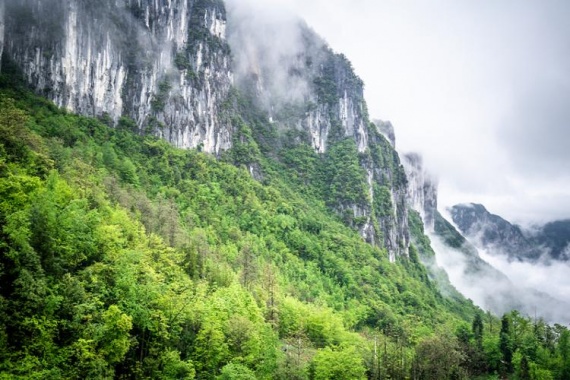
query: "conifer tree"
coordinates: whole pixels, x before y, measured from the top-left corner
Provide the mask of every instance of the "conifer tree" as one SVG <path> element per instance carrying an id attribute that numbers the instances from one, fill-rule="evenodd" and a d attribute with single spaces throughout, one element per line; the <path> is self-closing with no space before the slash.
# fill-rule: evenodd
<path id="1" fill-rule="evenodd" d="M 502 318 L 501 323 L 499 346 L 502 356 L 501 372 L 504 375 L 512 373 L 513 368 L 512 363 L 513 352 L 512 347 L 512 340 L 510 334 L 510 321 L 508 315 L 504 314 Z"/>

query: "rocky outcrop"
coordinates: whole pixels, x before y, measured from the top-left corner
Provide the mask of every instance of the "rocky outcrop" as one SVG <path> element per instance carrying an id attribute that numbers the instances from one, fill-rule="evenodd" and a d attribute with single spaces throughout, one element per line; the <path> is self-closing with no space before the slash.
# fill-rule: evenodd
<path id="1" fill-rule="evenodd" d="M 313 148 L 327 166 L 326 173 L 332 193 L 345 193 L 328 200 L 327 204 L 348 224 L 357 229 L 366 241 L 386 248 L 392 261 L 400 256 L 408 257 L 409 233 L 406 200 L 406 178 L 394 147 L 393 135 L 388 141 L 382 134 L 390 123 L 370 123 L 363 94 L 363 82 L 354 72 L 351 64 L 344 55 L 333 52 L 322 39 L 303 23 L 295 20 L 282 24 L 283 19 L 271 19 L 239 8 L 230 8 L 229 15 L 242 22 L 229 21 L 230 44 L 236 58 L 236 81 L 238 88 L 264 112 L 273 129 L 257 133 L 259 141 L 272 136 L 281 136 L 286 139 L 296 132 L 295 141 L 275 142 L 267 150 L 275 150 L 275 146 L 305 143 Z M 276 47 L 275 40 L 281 43 Z"/>
<path id="2" fill-rule="evenodd" d="M 394 128 L 391 122 L 379 120 L 378 119 L 373 121 L 376 126 L 377 127 L 379 132 L 390 142 L 393 148 L 397 147 L 396 146 L 396 140 Z"/>
<path id="3" fill-rule="evenodd" d="M 333 52 L 319 36 L 297 19 L 278 26 L 236 2 L 228 13 L 222 0 L 104 0 L 93 2 L 82 0 L 21 0 L 6 3 L 6 21 L 3 46 L 6 59 L 16 65 L 33 89 L 71 111 L 101 118 L 109 124 L 135 126 L 140 133 L 152 133 L 181 148 L 198 148 L 218 156 L 238 142 L 244 146 L 245 124 L 251 127 L 250 155 L 244 163 L 255 178 L 264 178 L 256 159 L 256 145 L 261 146 L 261 152 L 270 154 L 281 146 L 280 138 L 293 130 L 326 161 L 332 148 L 349 141 L 356 149 L 350 151 L 350 160 L 358 166 L 359 193 L 328 205 L 363 235 L 365 241 L 386 247 L 392 260 L 408 254 L 409 238 L 406 198 L 406 178 L 394 145 L 393 135 L 383 136 L 389 123 L 370 124 L 363 95 L 363 84 L 344 55 Z M 244 98 L 256 99 L 257 107 L 265 112 L 266 119 L 260 120 L 250 108 L 242 110 Z"/>
<path id="4" fill-rule="evenodd" d="M 317 152 L 322 153 L 326 152 L 327 145 L 336 139 L 349 138 L 354 139 L 358 152 L 362 153 L 367 150 L 369 143 L 368 125 L 369 121 L 364 111 L 366 106 L 363 97 L 363 85 L 361 80 L 355 75 L 349 61 L 342 55 L 337 55 L 325 47 L 322 51 L 320 56 L 313 58 L 318 65 L 312 81 L 313 91 L 309 103 L 318 105 L 308 109 L 305 115 L 300 121 L 297 127 L 309 131 L 311 138 L 311 143 Z"/>
<path id="5" fill-rule="evenodd" d="M 410 234 L 408 220 L 408 214 L 407 195 L 408 183 L 402 163 L 391 142 L 386 139 L 373 122 L 369 130 L 369 145 L 367 151 L 371 165 L 366 168 L 366 172 L 372 180 L 372 203 L 374 207 L 374 215 L 379 225 L 384 244 L 390 252 L 392 261 L 398 256 L 408 257 L 410 240 Z"/>
<path id="6" fill-rule="evenodd" d="M 93 116 L 109 117 L 116 124 L 123 115 L 133 119 L 141 131 L 158 134 L 177 146 L 186 148 L 202 146 L 205 151 L 217 154 L 231 146 L 231 126 L 218 114 L 232 84 L 231 61 L 225 38 L 226 14 L 222 1 L 186 0 L 171 0 L 167 2 L 148 0 L 103 1 L 91 2 L 80 0 L 58 1 L 23 0 L 6 4 L 5 49 L 6 56 L 18 65 L 30 85 L 57 104 L 71 111 Z"/>
<path id="7" fill-rule="evenodd" d="M 229 22 L 230 44 L 235 57 L 236 81 L 241 91 L 256 99 L 257 105 L 265 111 L 270 121 L 279 125 L 281 129 L 295 129 L 308 133 L 308 143 L 319 153 L 325 153 L 331 143 L 343 138 L 354 138 L 359 152 L 364 152 L 368 145 L 368 117 L 363 96 L 363 82 L 354 72 L 350 62 L 344 55 L 334 53 L 320 37 L 298 19 L 264 18 L 264 14 L 258 15 L 254 9 L 235 5 L 228 10 L 231 18 Z"/>
<path id="8" fill-rule="evenodd" d="M 0 58 L 1 58 L 3 53 L 4 47 L 4 40 L 5 20 L 5 0 L 0 0 Z M 0 60 L 0 71 L 1 69 L 1 59 Z"/>
<path id="9" fill-rule="evenodd" d="M 403 155 L 403 164 L 408 181 L 408 188 L 407 197 L 409 206 L 419 213 L 424 224 L 426 230 L 429 234 L 434 231 L 435 223 L 435 215 L 437 211 L 437 179 L 424 168 L 422 158 L 419 154 L 413 153 Z"/>
<path id="10" fill-rule="evenodd" d="M 534 231 L 530 237 L 534 244 L 540 247 L 547 252 L 552 259 L 563 261 L 570 261 L 570 220 L 562 220 L 558 221 L 550 222 L 539 228 L 538 231 Z"/>
<path id="11" fill-rule="evenodd" d="M 300 122 L 304 129 L 311 131 L 312 144 L 317 152 L 327 153 L 327 144 L 332 145 L 344 139 L 351 139 L 356 146 L 361 166 L 364 170 L 368 196 L 367 201 L 351 206 L 356 210 L 361 211 L 354 216 L 364 220 L 359 227 L 361 235 L 371 243 L 377 242 L 387 248 L 391 262 L 398 257 L 408 257 L 409 239 L 408 212 L 406 203 L 407 181 L 398 153 L 394 149 L 393 143 L 385 138 L 376 124 L 369 122 L 364 99 L 362 82 L 354 73 L 350 64 L 343 56 L 333 55 L 320 65 L 321 69 L 314 80 L 317 108 L 309 112 L 307 117 Z M 323 86 L 331 86 L 326 92 Z M 330 97 L 331 90 L 336 97 Z"/>

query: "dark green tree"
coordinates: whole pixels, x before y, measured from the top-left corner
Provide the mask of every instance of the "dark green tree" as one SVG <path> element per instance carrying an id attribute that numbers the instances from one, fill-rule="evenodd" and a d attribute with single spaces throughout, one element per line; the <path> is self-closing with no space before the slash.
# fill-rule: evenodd
<path id="1" fill-rule="evenodd" d="M 502 355 L 501 372 L 504 376 L 513 372 L 513 367 L 512 362 L 513 354 L 512 339 L 510 335 L 510 318 L 506 313 L 501 320 L 501 327 L 499 341 L 499 348 Z"/>
<path id="2" fill-rule="evenodd" d="M 531 380 L 531 378 L 529 364 L 528 360 L 526 356 L 523 356 L 520 363 L 520 367 L 518 376 L 518 380 Z"/>
<path id="3" fill-rule="evenodd" d="M 558 379 L 570 379 L 570 331 L 564 329 L 560 334 L 558 342 L 558 351 L 560 358 L 561 367 L 560 369 Z"/>
<path id="4" fill-rule="evenodd" d="M 483 321 L 480 313 L 476 313 L 474 318 L 473 320 L 472 327 L 472 331 L 477 347 L 477 348 L 481 349 L 482 347 L 483 335 Z"/>
<path id="5" fill-rule="evenodd" d="M 465 359 L 460 349 L 460 343 L 456 337 L 450 336 L 437 336 L 427 339 L 421 342 L 416 349 L 415 364 L 414 363 L 415 370 L 420 379 L 431 380 L 459 379 L 463 378 L 463 372 L 460 366 L 463 360 Z"/>

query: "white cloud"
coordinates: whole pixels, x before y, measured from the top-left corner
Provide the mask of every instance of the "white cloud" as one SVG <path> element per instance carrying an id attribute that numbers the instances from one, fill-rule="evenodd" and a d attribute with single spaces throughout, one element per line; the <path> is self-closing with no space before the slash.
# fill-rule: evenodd
<path id="1" fill-rule="evenodd" d="M 473 271 L 473 263 L 459 251 L 447 246 L 436 236 L 431 235 L 430 239 L 435 252 L 437 264 L 447 272 L 451 283 L 465 296 L 483 309 L 488 310 L 500 315 L 513 309 L 517 309 L 524 315 L 541 317 L 550 322 L 570 324 L 570 317 L 568 310 L 570 303 L 570 263 L 558 263 L 554 265 L 524 263 L 506 261 L 506 256 L 494 255 L 479 251 L 480 257 L 494 268 L 501 272 L 504 276 L 489 267 L 480 266 L 479 271 Z"/>
<path id="2" fill-rule="evenodd" d="M 517 220 L 547 220 L 570 216 L 570 196 L 567 191 L 570 178 L 570 153 L 566 146 L 570 133 L 570 74 L 570 29 L 566 16 L 570 11 L 570 2 L 559 0 L 454 1 L 450 0 L 421 1 L 369 0 L 257 0 L 273 8 L 284 7 L 299 14 L 338 51 L 346 54 L 365 83 L 365 93 L 371 116 L 391 120 L 395 126 L 398 145 L 404 151 L 420 151 L 424 156 L 426 165 L 438 174 L 442 186 L 440 196 L 442 205 L 454 201 L 483 203 L 505 218 Z"/>
<path id="3" fill-rule="evenodd" d="M 551 295 L 556 298 L 563 301 L 570 302 L 570 263 L 556 263 L 556 265 L 550 265 L 543 263 L 533 263 L 515 261 L 509 262 L 504 255 L 494 255 L 484 251 L 480 251 L 480 254 L 483 259 L 504 273 L 517 285 L 522 288 L 532 288 Z M 569 314 L 566 323 L 570 323 L 570 316 Z"/>

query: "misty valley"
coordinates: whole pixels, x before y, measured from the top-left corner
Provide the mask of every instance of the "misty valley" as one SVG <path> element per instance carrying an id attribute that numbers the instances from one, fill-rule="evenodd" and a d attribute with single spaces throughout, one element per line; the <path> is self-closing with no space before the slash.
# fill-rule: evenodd
<path id="1" fill-rule="evenodd" d="M 0 379 L 259 379 L 570 380 L 570 258 L 570 218 L 524 228 L 490 212 L 482 204 L 468 203 L 438 208 L 438 180 L 419 153 L 401 152 L 396 145 L 397 126 L 369 115 L 362 81 L 345 55 L 337 52 L 301 18 L 276 11 L 263 2 L 230 0 L 0 0 Z"/>

